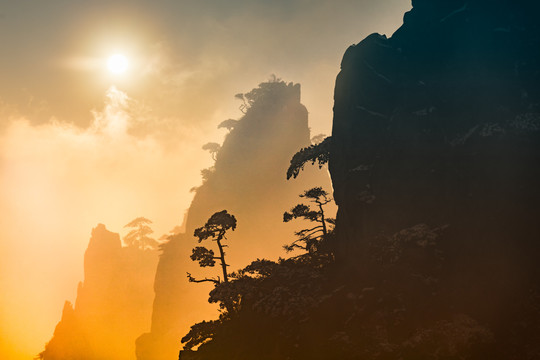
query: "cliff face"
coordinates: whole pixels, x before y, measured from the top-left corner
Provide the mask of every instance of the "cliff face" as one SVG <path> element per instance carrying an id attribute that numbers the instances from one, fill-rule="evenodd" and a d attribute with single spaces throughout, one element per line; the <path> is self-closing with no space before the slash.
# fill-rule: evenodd
<path id="1" fill-rule="evenodd" d="M 136 248 L 122 247 L 119 235 L 108 231 L 104 225 L 100 224 L 92 230 L 92 235 L 84 259 L 84 281 L 79 284 L 75 306 L 66 301 L 64 308 L 62 318 L 55 330 L 54 335 L 41 355 L 44 360 L 83 359 L 95 360 L 100 359 L 133 359 L 135 352 L 135 340 L 140 333 L 149 328 L 152 303 L 152 290 L 153 276 L 157 263 L 157 252 L 148 250 L 144 251 Z"/>
<path id="2" fill-rule="evenodd" d="M 180 340 L 194 323 L 217 317 L 216 308 L 207 303 L 210 285 L 189 283 L 185 275 L 188 270 L 197 278 L 217 276 L 219 269 L 215 268 L 200 269 L 197 263 L 190 261 L 191 249 L 198 245 L 193 233 L 195 228 L 203 226 L 212 214 L 225 209 L 239 220 L 237 230 L 227 235 L 226 259 L 231 272 L 258 258 L 275 258 L 285 255 L 282 246 L 294 237 L 295 224 L 283 224 L 283 212 L 298 202 L 298 194 L 309 187 L 322 186 L 329 189 L 329 178 L 326 172 L 316 169 L 309 169 L 296 180 L 287 181 L 285 175 L 291 158 L 300 148 L 310 145 L 307 110 L 300 102 L 300 85 L 276 81 L 262 84 L 246 96 L 246 112 L 226 137 L 216 157 L 215 166 L 209 170 L 203 183 L 197 190 L 187 215 L 186 234 L 177 235 L 164 246 L 155 281 L 155 299 L 151 333 L 142 335 L 138 341 L 138 359 L 165 359 L 177 357 L 181 347 Z"/>
<path id="3" fill-rule="evenodd" d="M 335 236 L 329 239 L 336 260 L 324 253 L 308 254 L 289 261 L 271 264 L 256 262 L 247 270 L 256 275 L 237 279 L 226 286 L 218 286 L 212 296 L 235 302 L 222 321 L 201 324 L 191 332 L 191 339 L 201 345 L 198 349 L 181 352 L 180 359 L 371 359 L 540 359 L 540 270 L 537 265 L 540 255 L 540 224 L 536 218 L 540 211 L 540 91 L 540 33 L 536 19 L 538 6 L 528 1 L 414 0 L 413 9 L 404 16 L 404 24 L 390 39 L 375 33 L 346 51 L 336 83 L 334 117 L 329 163 L 336 200 L 339 206 Z"/>
<path id="4" fill-rule="evenodd" d="M 185 233 L 192 235 L 194 229 L 203 225 L 214 212 L 226 209 L 239 219 L 239 232 L 259 233 L 263 234 L 269 229 L 285 227 L 281 220 L 283 211 L 290 207 L 298 194 L 310 182 L 322 181 L 328 183 L 325 176 L 317 176 L 313 179 L 287 182 L 285 176 L 290 159 L 300 148 L 310 145 L 310 135 L 307 110 L 300 102 L 300 84 L 286 84 L 282 82 L 261 83 L 260 93 L 257 93 L 245 115 L 227 136 L 220 150 L 217 154 L 214 169 L 202 186 L 197 191 L 188 213 Z M 239 246 L 251 254 L 248 259 L 259 256 L 276 256 L 276 244 L 265 244 L 259 241 L 250 241 L 244 236 Z M 306 175 L 306 179 L 314 176 Z M 231 257 L 236 255 L 231 251 Z"/>
<path id="5" fill-rule="evenodd" d="M 339 258 L 360 273 L 368 271 L 373 275 L 361 275 L 376 285 L 387 282 L 372 266 L 373 249 L 381 246 L 384 238 L 391 238 L 394 243 L 403 238 L 415 242 L 413 233 L 430 229 L 437 233 L 437 252 L 429 254 L 420 248 L 409 265 L 424 268 L 437 262 L 436 290 L 430 290 L 431 295 L 416 299 L 417 303 L 424 304 L 424 325 L 444 322 L 446 317 L 464 316 L 483 326 L 493 337 L 494 358 L 532 358 L 538 355 L 539 325 L 538 303 L 540 223 L 537 219 L 540 209 L 540 33 L 537 18 L 539 6 L 533 1 L 413 0 L 413 9 L 404 16 L 404 24 L 389 38 L 375 33 L 346 51 L 336 85 L 330 168 L 338 210 L 336 231 L 339 243 Z M 403 284 L 413 283 L 402 281 L 401 288 L 387 288 L 397 294 L 404 290 Z M 425 249 L 432 242 L 423 240 L 416 244 Z"/>

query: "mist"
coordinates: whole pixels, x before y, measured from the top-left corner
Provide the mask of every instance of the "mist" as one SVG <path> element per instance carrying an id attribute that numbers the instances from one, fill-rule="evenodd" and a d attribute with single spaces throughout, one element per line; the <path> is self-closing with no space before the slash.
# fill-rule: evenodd
<path id="1" fill-rule="evenodd" d="M 123 226 L 138 216 L 150 218 L 157 237 L 180 225 L 194 195 L 188 190 L 201 184 L 200 170 L 211 165 L 212 158 L 200 148 L 203 143 L 223 140 L 224 131 L 215 128 L 223 119 L 241 117 L 234 94 L 247 91 L 273 75 L 302 84 L 302 103 L 307 106 L 312 134 L 331 132 L 333 86 L 343 51 L 373 31 L 388 34 L 402 22 L 402 13 L 410 7 L 410 1 L 344 1 L 334 2 L 299 0 L 290 2 L 239 1 L 225 5 L 218 1 L 186 2 L 73 2 L 51 1 L 45 5 L 24 1 L 1 5 L 0 40 L 8 50 L 0 62 L 3 71 L 0 91 L 0 226 L 0 358 L 27 359 L 40 352 L 60 317 L 64 300 L 75 300 L 76 286 L 83 273 L 83 255 L 93 227 L 102 222 L 110 231 L 124 233 Z M 118 47 L 132 57 L 132 73 L 124 78 L 113 79 L 103 73 L 102 60 Z"/>
<path id="2" fill-rule="evenodd" d="M 64 299 L 74 300 L 76 285 L 82 278 L 82 257 L 93 227 L 101 222 L 117 232 L 123 232 L 123 226 L 137 216 L 145 216 L 155 220 L 154 229 L 158 235 L 166 233 L 175 226 L 181 224 L 184 210 L 188 207 L 192 196 L 188 189 L 200 182 L 199 166 L 207 160 L 200 147 L 199 142 L 186 135 L 181 143 L 166 146 L 153 137 L 140 138 L 129 134 L 128 129 L 135 120 L 129 112 L 127 95 L 111 87 L 107 93 L 107 101 L 103 109 L 94 112 L 94 122 L 88 129 L 82 130 L 72 125 L 55 122 L 33 127 L 26 119 L 13 119 L 1 136 L 2 171 L 0 179 L 2 226 L 0 232 L 2 254 L 10 254 L 2 258 L 2 286 L 2 301 L 2 339 L 14 342 L 8 347 L 37 351 L 46 341 L 59 317 Z"/>

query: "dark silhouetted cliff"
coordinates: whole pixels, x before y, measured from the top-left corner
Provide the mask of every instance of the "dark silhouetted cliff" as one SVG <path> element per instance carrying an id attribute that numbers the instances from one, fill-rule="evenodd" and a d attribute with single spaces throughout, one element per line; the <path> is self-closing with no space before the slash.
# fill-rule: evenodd
<path id="1" fill-rule="evenodd" d="M 540 359 L 540 221 L 540 59 L 539 7 L 534 1 L 436 0 L 413 0 L 413 9 L 404 16 L 404 24 L 389 38 L 375 33 L 346 51 L 336 83 L 333 129 L 329 163 L 338 211 L 334 245 L 335 263 L 322 253 L 277 263 L 255 262 L 229 284 L 219 284 L 210 297 L 219 302 L 236 301 L 219 322 L 199 323 L 185 339 L 187 350 L 180 355 L 181 360 L 246 359 L 501 359 Z"/>
<path id="2" fill-rule="evenodd" d="M 134 247 L 123 247 L 118 234 L 110 232 L 100 223 L 92 232 L 92 236 L 84 257 L 84 281 L 79 284 L 75 306 L 66 301 L 61 320 L 55 330 L 53 337 L 40 355 L 43 360 L 86 359 L 90 360 L 121 359 L 133 359 L 135 355 L 135 340 L 139 334 L 149 328 L 152 305 L 152 283 L 158 258 L 156 250 L 144 250 Z"/>
<path id="3" fill-rule="evenodd" d="M 430 351 L 452 358 L 534 358 L 540 356 L 539 300 L 540 210 L 540 62 L 539 6 L 533 1 L 415 0 L 412 11 L 405 14 L 403 25 L 390 39 L 375 33 L 346 51 L 336 85 L 330 168 L 338 207 L 337 232 L 340 249 L 338 259 L 346 262 L 375 288 L 383 286 L 398 304 L 404 304 L 400 322 L 401 330 L 387 337 L 388 353 L 398 357 L 406 353 L 402 343 L 408 340 L 415 358 L 430 358 Z M 400 243 L 408 248 L 407 252 L 395 254 L 409 271 L 387 273 L 389 257 L 378 266 L 372 259 Z M 389 317 L 379 325 L 395 331 Z"/>

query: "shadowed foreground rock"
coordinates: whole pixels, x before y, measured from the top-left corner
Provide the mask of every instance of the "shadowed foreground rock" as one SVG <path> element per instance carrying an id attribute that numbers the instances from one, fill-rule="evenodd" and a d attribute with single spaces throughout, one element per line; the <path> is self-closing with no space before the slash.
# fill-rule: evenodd
<path id="1" fill-rule="evenodd" d="M 346 51 L 336 83 L 333 129 L 329 163 L 338 210 L 334 247 L 335 261 L 326 254 L 309 255 L 277 264 L 254 262 L 255 270 L 210 293 L 214 299 L 235 299 L 237 307 L 223 316 L 219 323 L 206 323 L 193 329 L 180 360 L 249 359 L 368 359 L 372 360 L 419 359 L 540 359 L 540 221 L 540 46 L 538 5 L 533 1 L 414 0 L 412 11 L 405 14 L 403 26 L 389 38 L 375 33 Z M 192 347 L 193 343 L 201 344 L 196 352 Z"/>
<path id="2" fill-rule="evenodd" d="M 414 9 L 405 15 L 403 25 L 390 39 L 375 33 L 346 51 L 336 85 L 330 169 L 339 210 L 337 219 L 338 257 L 373 286 L 383 286 L 398 299 L 413 296 L 418 305 L 415 322 L 400 322 L 397 340 L 408 331 L 417 336 L 407 340 L 407 344 L 420 343 L 419 352 L 445 354 L 451 358 L 540 358 L 539 346 L 540 334 L 539 321 L 540 199 L 540 42 L 537 3 L 530 1 L 441 1 L 413 1 Z M 372 260 L 379 248 L 398 249 L 396 242 L 417 248 L 408 261 L 412 271 L 397 274 L 401 283 L 387 277 L 390 258 L 377 267 Z M 413 290 L 414 283 L 431 285 L 423 296 Z M 392 350 L 396 340 L 387 339 L 390 352 L 401 354 L 403 343 Z M 393 324 L 382 321 L 380 326 L 396 331 Z M 405 316 L 414 309 L 403 307 Z"/>

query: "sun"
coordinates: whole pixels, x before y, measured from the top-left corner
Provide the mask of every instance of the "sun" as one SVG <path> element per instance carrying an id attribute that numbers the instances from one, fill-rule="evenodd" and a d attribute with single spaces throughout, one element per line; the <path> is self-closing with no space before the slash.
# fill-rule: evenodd
<path id="1" fill-rule="evenodd" d="M 109 71 L 114 74 L 121 74 L 125 72 L 127 70 L 128 66 L 128 62 L 127 58 L 123 55 L 119 54 L 115 54 L 108 58 L 107 65 Z"/>

